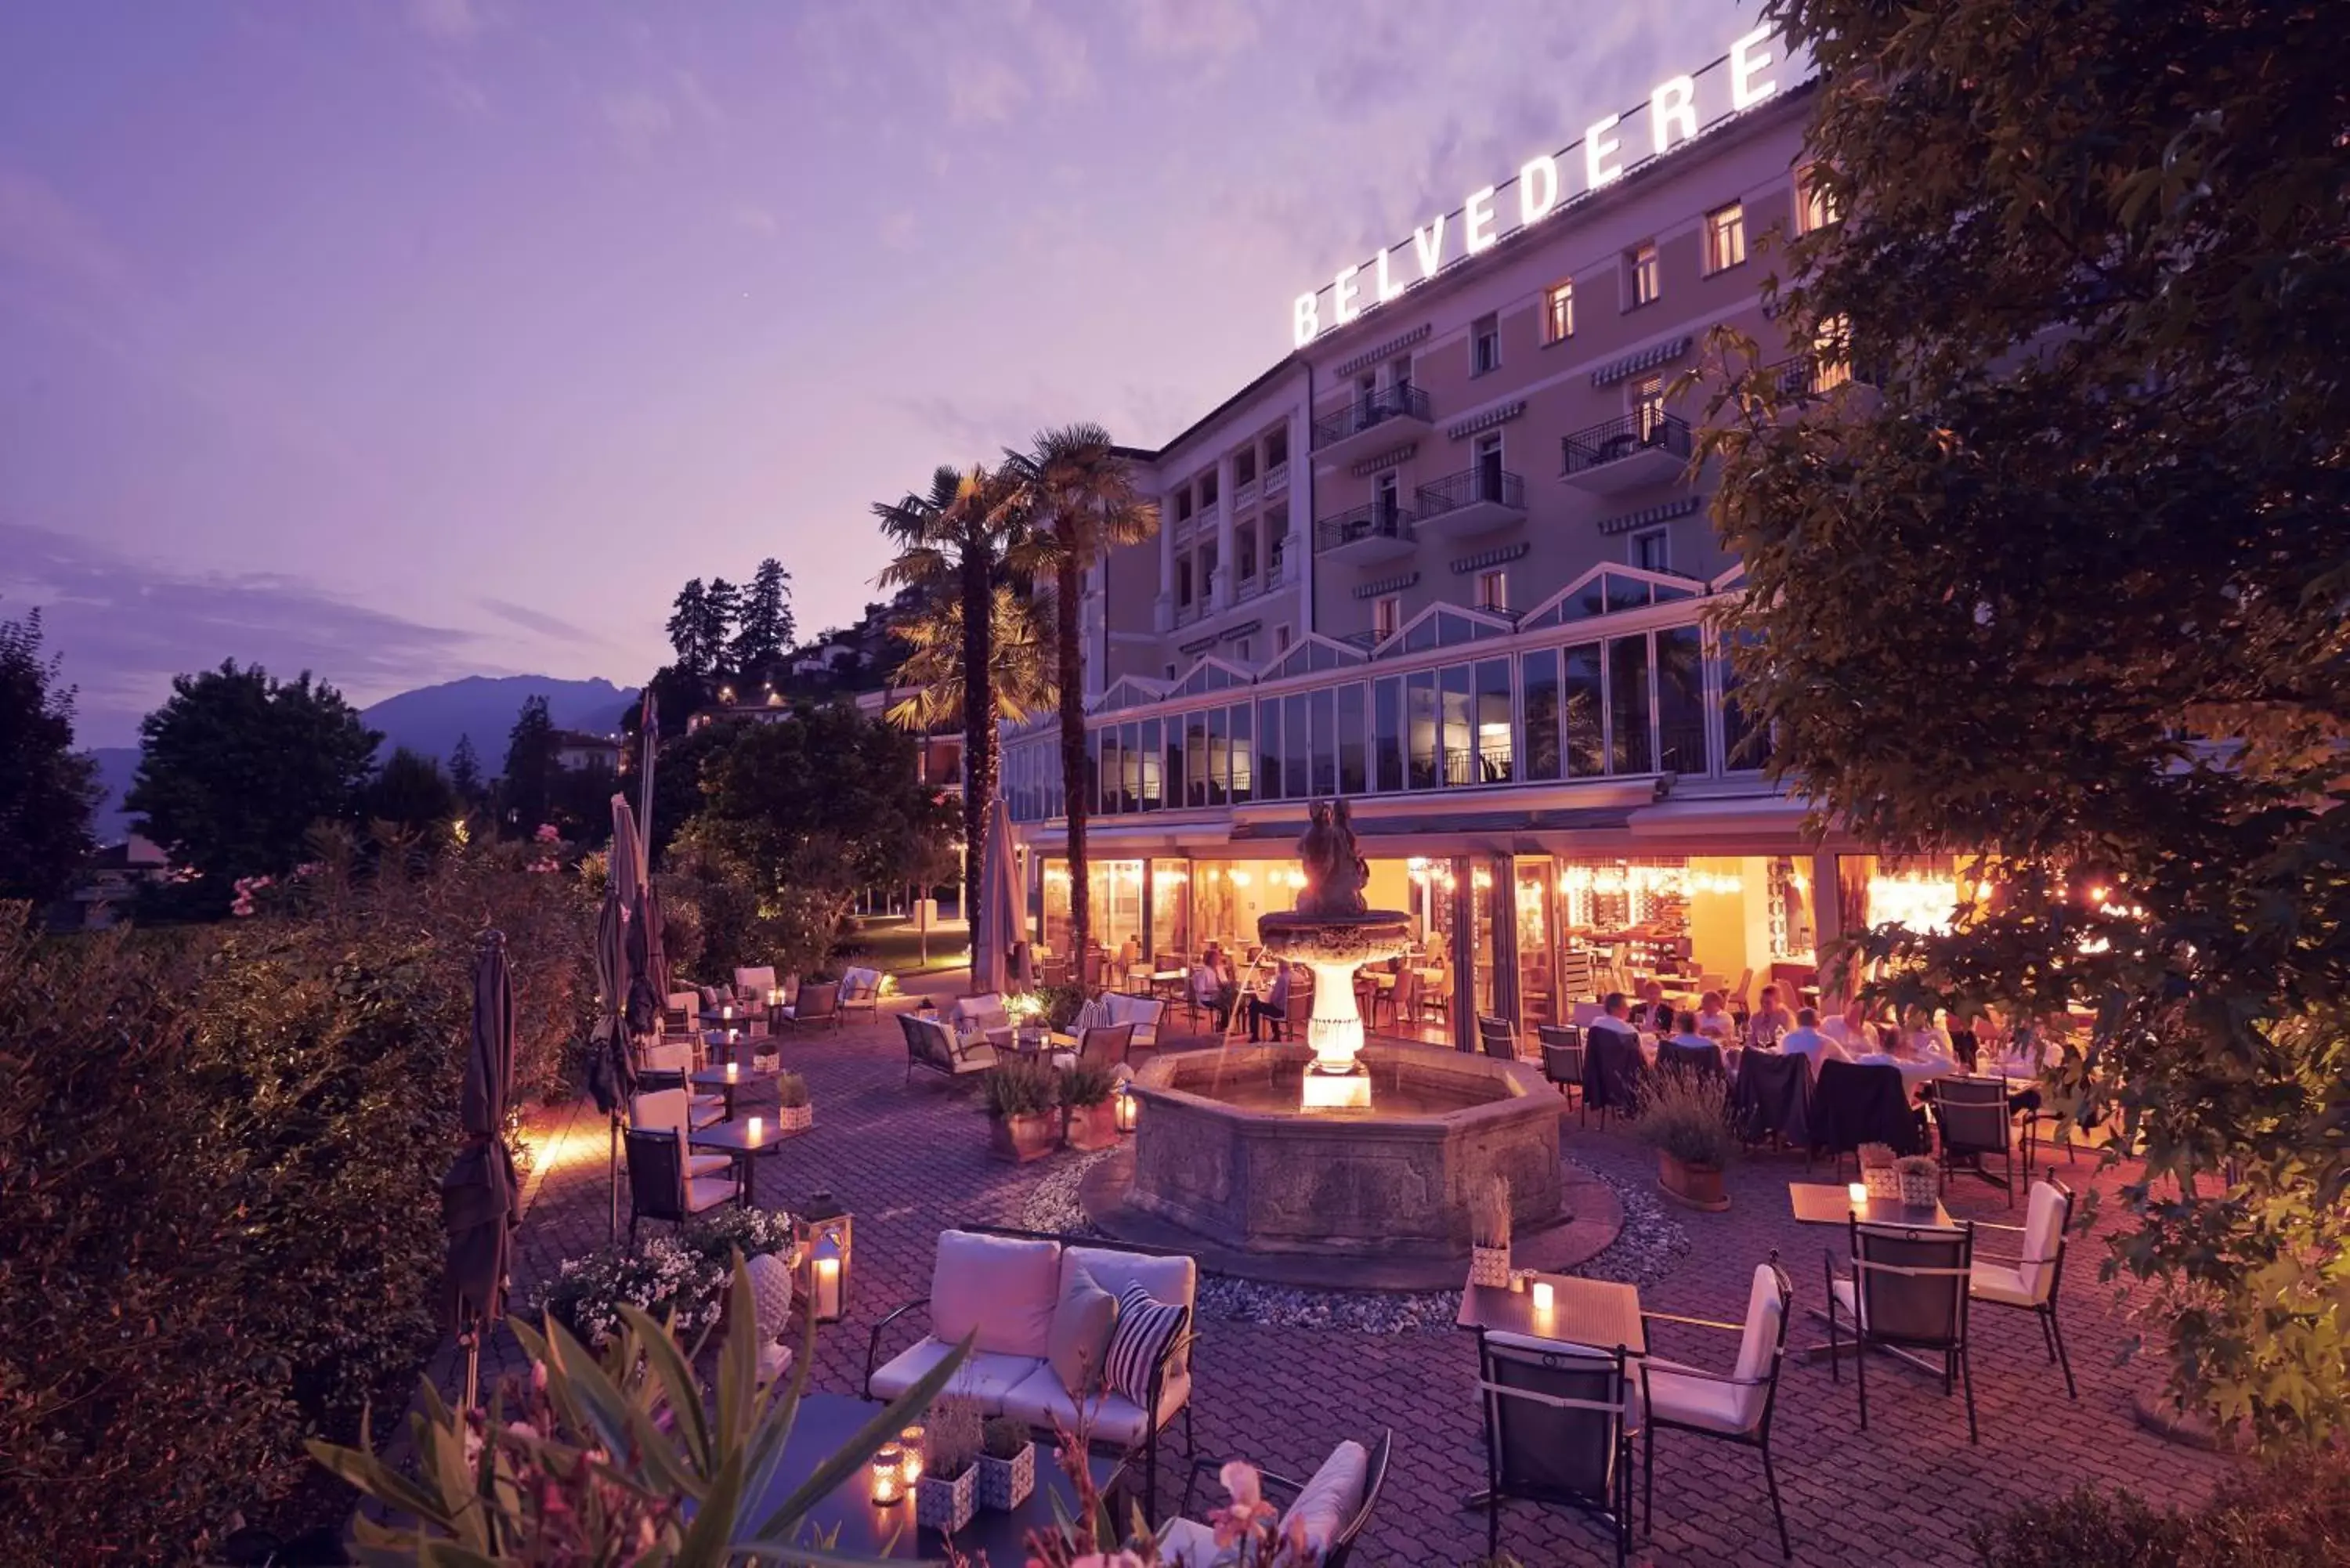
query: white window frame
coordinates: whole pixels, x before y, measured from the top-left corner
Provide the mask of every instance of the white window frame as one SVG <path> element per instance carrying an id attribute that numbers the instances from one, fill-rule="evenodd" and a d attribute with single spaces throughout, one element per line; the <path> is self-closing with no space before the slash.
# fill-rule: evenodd
<path id="1" fill-rule="evenodd" d="M 1637 243 L 1626 251 L 1624 260 L 1627 276 L 1627 296 L 1629 309 L 1638 309 L 1656 303 L 1661 298 L 1661 276 L 1660 254 L 1655 239 L 1648 239 Z"/>
<path id="2" fill-rule="evenodd" d="M 1372 602 L 1372 617 L 1371 630 L 1376 643 L 1383 642 L 1394 636 L 1402 627 L 1401 597 L 1399 593 L 1377 597 Z"/>
<path id="3" fill-rule="evenodd" d="M 1475 607 L 1488 614 L 1506 614 L 1509 608 L 1508 573 L 1506 567 L 1492 567 L 1477 572 Z M 1489 597 L 1489 585 L 1493 591 Z"/>
<path id="4" fill-rule="evenodd" d="M 1470 374 L 1472 379 L 1496 372 L 1503 367 L 1502 336 L 1499 312 L 1491 312 L 1472 322 L 1470 331 Z M 1483 350 L 1488 344 L 1491 349 L 1490 359 L 1484 358 Z"/>
<path id="5" fill-rule="evenodd" d="M 1643 571 L 1661 573 L 1670 571 L 1671 547 L 1671 535 L 1669 527 L 1660 526 L 1636 531 L 1627 537 L 1626 564 Z M 1661 546 L 1662 563 L 1653 564 L 1642 558 L 1642 544 L 1650 540 L 1659 541 Z"/>
<path id="6" fill-rule="evenodd" d="M 1743 223 L 1742 202 L 1734 200 L 1710 211 L 1705 216 L 1703 232 L 1707 275 L 1711 275 L 1743 265 L 1749 255 Z M 1736 255 L 1726 254 L 1725 235 L 1734 238 Z"/>
<path id="7" fill-rule="evenodd" d="M 1546 343 L 1561 342 L 1571 338 L 1575 332 L 1575 307 L 1574 280 L 1570 276 L 1555 283 L 1544 292 L 1544 328 Z M 1562 300 L 1565 306 L 1564 330 L 1560 330 L 1559 306 Z"/>

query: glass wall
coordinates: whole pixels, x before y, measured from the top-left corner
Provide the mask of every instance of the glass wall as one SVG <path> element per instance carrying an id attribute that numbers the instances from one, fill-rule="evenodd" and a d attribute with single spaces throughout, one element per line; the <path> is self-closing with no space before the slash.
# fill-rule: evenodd
<path id="1" fill-rule="evenodd" d="M 1185 858 L 1153 858 L 1149 863 L 1149 881 L 1150 918 L 1149 928 L 1150 956 L 1168 955 L 1178 957 L 1179 964 L 1186 963 L 1192 950 L 1189 941 L 1188 920 L 1190 899 L 1191 863 Z"/>
<path id="2" fill-rule="evenodd" d="M 1522 1033 L 1531 1035 L 1536 1027 L 1563 1021 L 1556 1002 L 1552 949 L 1553 905 L 1555 895 L 1552 862 L 1545 857 L 1522 857 L 1517 858 L 1514 883 L 1520 1023 Z"/>
<path id="3" fill-rule="evenodd" d="M 1131 939 L 1139 953 L 1142 936 L 1142 864 L 1140 860 L 1090 860 L 1087 865 L 1090 924 L 1093 940 L 1107 950 L 1117 950 Z"/>

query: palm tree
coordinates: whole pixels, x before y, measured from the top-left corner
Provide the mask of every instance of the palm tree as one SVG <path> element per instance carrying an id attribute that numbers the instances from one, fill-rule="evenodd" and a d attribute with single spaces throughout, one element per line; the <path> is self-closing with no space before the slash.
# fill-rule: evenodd
<path id="1" fill-rule="evenodd" d="M 1157 505 L 1136 488 L 1132 468 L 1102 426 L 1083 422 L 1038 432 L 1028 453 L 1006 452 L 1005 467 L 1017 475 L 1027 493 L 1034 526 L 1018 564 L 1053 571 L 1055 659 L 1072 921 L 1072 951 L 1083 954 L 1090 940 L 1087 826 L 1090 794 L 1080 637 L 1081 589 L 1084 576 L 1115 546 L 1136 544 L 1154 536 L 1159 522 Z"/>
<path id="2" fill-rule="evenodd" d="M 962 702 L 964 739 L 964 917 L 975 919 L 986 846 L 988 806 L 996 788 L 999 753 L 994 695 L 992 600 L 1003 567 L 1005 548 L 1023 538 L 1025 488 L 1003 471 L 975 465 L 966 472 L 944 465 L 934 471 L 928 492 L 873 504 L 872 511 L 899 553 L 879 578 L 885 587 L 911 587 L 956 600 L 960 610 Z"/>
<path id="3" fill-rule="evenodd" d="M 902 692 L 885 711 L 886 721 L 910 732 L 926 733 L 962 713 L 963 701 L 962 607 L 959 596 L 941 596 L 890 623 L 890 631 L 910 650 L 891 680 Z M 994 711 L 998 721 L 1020 725 L 1054 704 L 1055 691 L 1049 639 L 1033 604 L 1006 584 L 993 589 L 990 633 Z"/>

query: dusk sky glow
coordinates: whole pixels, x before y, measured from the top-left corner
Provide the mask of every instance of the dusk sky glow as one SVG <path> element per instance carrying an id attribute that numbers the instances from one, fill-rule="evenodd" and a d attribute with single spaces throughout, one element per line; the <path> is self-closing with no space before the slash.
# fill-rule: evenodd
<path id="1" fill-rule="evenodd" d="M 667 600 L 687 576 L 745 576 L 769 553 L 791 569 L 803 633 L 855 618 L 888 556 L 868 505 L 1051 424 L 1092 418 L 1140 446 L 1167 440 L 1288 350 L 1291 297 L 1676 73 L 1703 66 L 1755 11 L 1727 0 L 875 0 L 869 4 L 538 5 L 521 0 L 19 2 L 0 15 L 0 617 L 43 605 L 90 744 L 127 744 L 174 671 L 255 658 L 286 676 L 308 666 L 359 701 L 472 672 L 641 680 L 664 659 Z"/>

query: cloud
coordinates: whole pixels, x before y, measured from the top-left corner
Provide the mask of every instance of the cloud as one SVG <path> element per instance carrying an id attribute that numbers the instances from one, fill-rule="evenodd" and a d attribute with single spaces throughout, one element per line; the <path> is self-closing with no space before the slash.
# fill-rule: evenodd
<path id="1" fill-rule="evenodd" d="M 465 651 L 478 639 L 473 633 L 421 623 L 338 596 L 299 577 L 272 573 L 193 573 L 154 566 L 52 531 L 0 523 L 0 593 L 11 617 L 40 606 L 53 648 L 63 654 L 65 679 L 78 687 L 83 744 L 128 743 L 140 718 L 167 697 L 173 675 L 218 666 L 224 659 L 260 663 L 284 677 L 309 669 L 361 702 L 417 684 L 473 671 Z"/>
<path id="2" fill-rule="evenodd" d="M 1126 9 L 1139 47 L 1148 56 L 1180 61 L 1216 60 L 1233 57 L 1256 43 L 1263 30 L 1253 0 L 1132 0 Z"/>
<path id="3" fill-rule="evenodd" d="M 729 210 L 728 218 L 735 226 L 767 238 L 775 237 L 780 232 L 780 222 L 772 211 L 754 202 L 740 200 Z"/>
<path id="4" fill-rule="evenodd" d="M 887 214 L 880 223 L 879 233 L 883 244 L 893 251 L 909 251 L 914 247 L 918 223 L 917 214 L 909 210 L 899 210 Z"/>
<path id="5" fill-rule="evenodd" d="M 665 98 L 650 90 L 636 89 L 607 95 L 602 100 L 601 111 L 608 129 L 623 151 L 635 160 L 645 161 L 673 130 L 676 119 Z"/>
<path id="6" fill-rule="evenodd" d="M 411 26 L 427 36 L 442 43 L 465 43 L 477 36 L 485 26 L 485 16 L 471 0 L 409 0 L 407 13 Z"/>
<path id="7" fill-rule="evenodd" d="M 500 618 L 524 628 L 545 636 L 576 643 L 609 645 L 610 639 L 596 632 L 540 611 L 497 597 L 480 595 L 474 601 Z"/>
<path id="8" fill-rule="evenodd" d="M 128 286 L 131 275 L 127 260 L 82 213 L 36 176 L 24 171 L 0 164 L 0 265 L 12 265 L 36 274 L 46 280 L 95 292 L 115 292 Z"/>
<path id="9" fill-rule="evenodd" d="M 983 57 L 968 57 L 951 67 L 947 85 L 950 122 L 959 125 L 999 125 L 1008 122 L 1031 94 L 1027 83 L 1004 60 Z"/>
<path id="10" fill-rule="evenodd" d="M 886 404 L 907 417 L 942 449 L 944 461 L 965 464 L 974 462 L 994 462 L 1004 447 L 1022 447 L 1035 431 L 1051 422 L 1051 409 L 1068 400 L 1044 395 L 984 402 L 959 400 L 940 393 L 890 398 Z"/>

